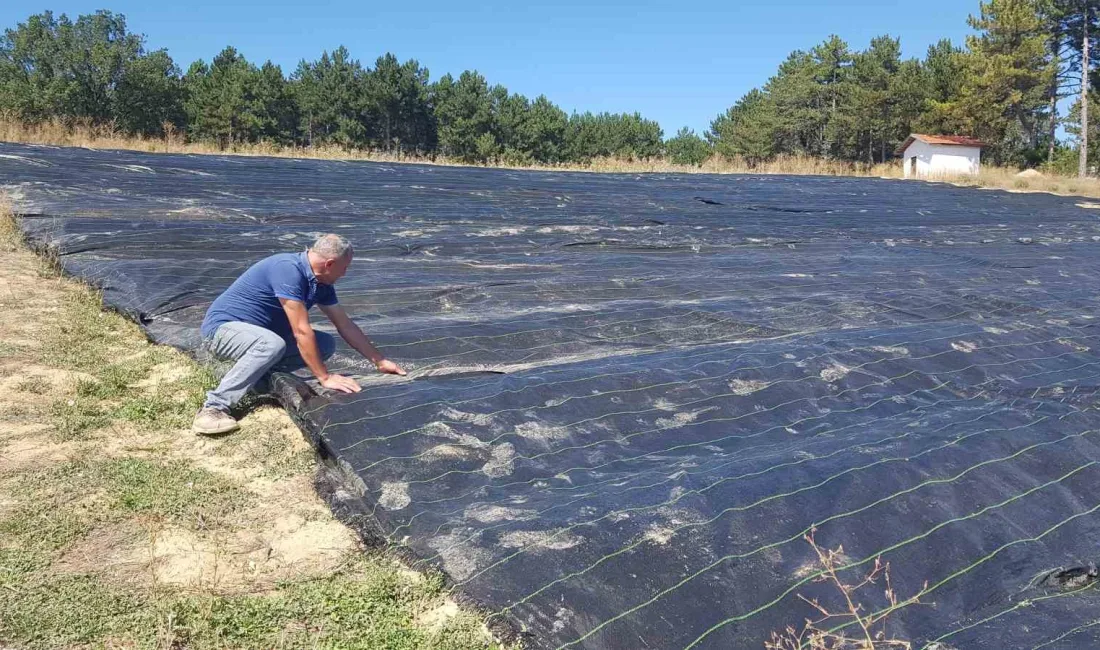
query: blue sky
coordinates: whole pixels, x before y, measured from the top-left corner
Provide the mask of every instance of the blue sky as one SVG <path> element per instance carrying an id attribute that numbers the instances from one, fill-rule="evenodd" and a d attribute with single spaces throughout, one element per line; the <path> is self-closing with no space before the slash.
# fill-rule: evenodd
<path id="1" fill-rule="evenodd" d="M 112 3 L 65 0 L 48 4 L 10 0 L 0 4 L 0 25 L 8 28 L 45 9 L 74 16 L 104 7 L 126 15 L 131 31 L 145 34 L 150 49 L 165 47 L 184 70 L 196 58 L 210 59 L 226 45 L 234 45 L 255 63 L 270 59 L 290 74 L 302 58 L 312 59 L 342 44 L 367 65 L 387 50 L 403 59 L 416 58 L 431 71 L 432 78 L 476 68 L 491 82 L 532 97 L 543 93 L 567 111 L 636 111 L 659 121 L 668 136 L 684 125 L 702 132 L 713 117 L 770 76 L 792 49 L 808 49 L 834 32 L 855 48 L 864 48 L 873 36 L 887 34 L 900 37 L 904 56 L 922 56 L 928 45 L 945 36 L 961 44 L 968 33 L 967 15 L 977 11 L 978 0 L 691 0 L 651 2 L 646 0 L 466 1 L 417 0 L 408 2 L 251 0 L 247 2 L 116 0 Z"/>

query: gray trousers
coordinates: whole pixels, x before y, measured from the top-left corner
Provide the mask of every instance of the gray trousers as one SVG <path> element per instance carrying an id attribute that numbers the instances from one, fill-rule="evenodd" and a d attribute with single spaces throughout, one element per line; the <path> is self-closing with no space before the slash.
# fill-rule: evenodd
<path id="1" fill-rule="evenodd" d="M 206 348 L 212 355 L 221 360 L 236 361 L 231 369 L 225 374 L 216 388 L 208 392 L 204 406 L 226 411 L 236 403 L 272 369 L 289 372 L 305 367 L 305 363 L 296 345 L 287 343 L 281 336 L 265 328 L 242 322 L 231 322 L 221 325 L 205 343 Z M 334 354 L 336 342 L 330 334 L 315 331 L 316 342 L 322 358 L 326 360 Z"/>

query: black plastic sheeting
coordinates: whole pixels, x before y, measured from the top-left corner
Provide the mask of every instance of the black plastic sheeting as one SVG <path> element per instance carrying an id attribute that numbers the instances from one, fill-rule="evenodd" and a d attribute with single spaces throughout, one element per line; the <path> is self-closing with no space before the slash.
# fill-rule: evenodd
<path id="1" fill-rule="evenodd" d="M 545 648 L 750 648 L 814 613 L 799 595 L 840 608 L 838 591 L 816 580 L 815 554 L 802 536 L 814 526 L 820 545 L 843 548 L 844 577 L 854 582 L 882 556 L 902 599 L 929 585 L 922 602 L 893 612 L 891 633 L 921 648 L 1080 648 L 1100 645 L 1100 597 L 1093 583 L 1100 554 L 1100 354 L 1100 213 L 1066 198 L 884 180 L 698 175 L 603 175 L 234 157 L 160 155 L 0 145 L 0 172 L 32 238 L 58 248 L 65 271 L 103 286 L 108 303 L 139 320 L 155 340 L 193 349 L 204 307 L 250 263 L 272 252 L 302 250 L 318 232 L 336 231 L 354 240 L 358 258 L 338 288 L 341 302 L 384 351 L 411 371 L 407 380 L 371 374 L 343 350 L 336 365 L 361 375 L 366 388 L 359 396 L 314 395 L 288 404 L 309 435 L 362 483 L 361 502 L 379 535 L 424 565 L 440 566 L 461 598 L 480 607 L 490 623 Z M 868 613 L 886 608 L 882 583 L 860 592 Z"/>

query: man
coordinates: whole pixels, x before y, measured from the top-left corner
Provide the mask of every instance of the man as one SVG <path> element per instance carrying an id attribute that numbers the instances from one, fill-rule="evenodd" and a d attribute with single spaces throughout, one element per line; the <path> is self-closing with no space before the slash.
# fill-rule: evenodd
<path id="1" fill-rule="evenodd" d="M 315 331 L 309 323 L 308 312 L 316 303 L 349 345 L 371 361 L 384 374 L 406 375 L 404 370 L 381 354 L 339 305 L 333 284 L 345 274 L 352 259 L 353 251 L 348 241 L 339 235 L 329 234 L 320 237 L 309 250 L 296 254 L 276 254 L 254 264 L 211 304 L 202 323 L 202 334 L 207 347 L 214 356 L 236 362 L 216 388 L 210 391 L 193 424 L 193 432 L 206 435 L 217 435 L 237 430 L 238 424 L 228 410 L 272 369 L 290 371 L 306 366 L 324 388 L 347 393 L 359 392 L 362 388 L 351 378 L 328 372 L 324 362 L 335 352 L 335 341 L 330 334 Z"/>

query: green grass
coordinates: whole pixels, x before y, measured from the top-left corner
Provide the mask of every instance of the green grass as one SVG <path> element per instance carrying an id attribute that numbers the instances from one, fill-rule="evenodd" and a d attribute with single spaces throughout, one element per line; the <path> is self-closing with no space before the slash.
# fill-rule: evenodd
<path id="1" fill-rule="evenodd" d="M 360 557 L 341 571 L 323 579 L 281 585 L 273 593 L 224 596 L 167 592 L 148 599 L 88 575 L 56 575 L 45 572 L 42 557 L 24 550 L 0 549 L 0 612 L 0 638 L 29 649 L 81 646 L 166 647 L 196 650 L 292 648 L 318 648 L 412 650 L 466 650 L 486 647 L 473 617 L 460 615 L 434 631 L 413 624 L 417 612 L 440 595 L 439 581 L 426 580 L 414 585 L 379 558 Z"/>
<path id="2" fill-rule="evenodd" d="M 443 584 L 438 575 L 412 581 L 381 555 L 356 555 L 339 571 L 322 578 L 281 584 L 274 592 L 236 595 L 196 594 L 164 588 L 145 594 L 90 574 L 57 574 L 48 568 L 75 541 L 94 537 L 103 526 L 133 516 L 165 518 L 187 526 L 241 507 L 240 492 L 226 480 L 181 462 L 161 463 L 147 460 L 119 459 L 106 462 L 74 462 L 28 474 L 11 492 L 28 503 L 0 522 L 0 635 L 0 639 L 31 649 L 111 643 L 124 646 L 204 649 L 237 648 L 368 648 L 452 650 L 487 647 L 475 618 L 463 613 L 436 630 L 415 625 L 415 616 L 441 596 Z M 101 494 L 90 507 L 65 502 L 72 493 Z"/>
<path id="3" fill-rule="evenodd" d="M 31 408 L 25 405 L 15 404 L 0 413 L 0 422 L 18 422 L 29 415 L 33 412 Z"/>
<path id="4" fill-rule="evenodd" d="M 123 458 L 106 461 L 93 468 L 94 476 L 93 481 L 100 482 L 111 501 L 110 507 L 129 513 L 146 515 L 177 522 L 205 522 L 196 528 L 205 529 L 213 521 L 220 520 L 233 511 L 247 504 L 250 495 L 226 479 L 182 461 L 161 462 L 135 458 Z"/>
<path id="5" fill-rule="evenodd" d="M 62 314 L 47 329 L 42 347 L 41 362 L 68 370 L 95 371 L 110 365 L 111 349 L 118 347 L 122 334 L 119 329 L 118 316 L 102 311 L 100 295 L 89 291 L 77 291 L 68 295 L 62 307 Z"/>
<path id="6" fill-rule="evenodd" d="M 109 639 L 130 639 L 140 647 L 153 647 L 159 618 L 154 604 L 86 575 L 54 575 L 43 572 L 11 573 L 0 577 L 0 608 L 5 614 L 0 620 L 0 636 L 22 647 L 35 649 L 55 648 L 77 645 L 103 645 Z M 9 558 L 14 559 L 17 569 L 27 566 L 18 564 L 19 558 Z"/>
<path id="7" fill-rule="evenodd" d="M 24 347 L 19 345 L 13 344 L 9 342 L 4 342 L 0 341 L 0 359 L 9 358 L 14 358 L 22 355 L 25 351 Z"/>
<path id="8" fill-rule="evenodd" d="M 39 376 L 31 376 L 26 379 L 16 384 L 15 388 L 17 391 L 30 393 L 40 395 L 44 394 L 50 391 L 52 386 L 46 378 Z"/>
<path id="9" fill-rule="evenodd" d="M 485 646 L 478 639 L 477 623 L 472 618 L 459 616 L 438 630 L 429 630 L 412 625 L 416 612 L 421 605 L 441 595 L 441 582 L 432 580 L 412 584 L 394 569 L 370 558 L 359 558 L 345 571 L 324 579 L 287 585 L 271 595 L 213 599 L 187 599 L 173 604 L 174 641 L 191 648 L 234 648 L 311 647 L 410 650 L 418 649 L 459 650 Z"/>
<path id="10" fill-rule="evenodd" d="M 227 437 L 219 447 L 216 453 L 230 458 L 241 459 L 251 467 L 258 466 L 262 468 L 261 475 L 267 478 L 276 479 L 305 474 L 311 474 L 317 463 L 315 453 L 312 447 L 294 443 L 286 438 L 285 423 L 267 417 L 257 417 L 256 419 L 243 421 L 240 435 Z M 302 434 L 295 429 L 289 434 L 300 437 Z"/>
<path id="11" fill-rule="evenodd" d="M 54 552 L 63 549 L 88 534 L 94 528 L 99 517 L 93 513 L 81 512 L 75 507 L 66 508 L 46 507 L 48 502 L 35 500 L 24 504 L 0 521 L 0 549 L 9 545 L 32 556 L 36 554 L 45 557 Z"/>
<path id="12" fill-rule="evenodd" d="M 63 364 L 91 375 L 79 379 L 75 388 L 75 397 L 56 402 L 53 410 L 60 423 L 59 432 L 61 439 L 69 440 L 114 422 L 128 423 L 152 430 L 161 430 L 185 427 L 201 405 L 205 391 L 213 385 L 214 379 L 209 370 L 183 360 L 170 349 L 155 347 L 124 361 L 101 363 L 101 356 L 93 351 L 61 344 L 44 361 Z M 107 338 L 112 334 L 98 331 L 98 318 L 92 323 L 83 312 L 83 305 L 74 302 L 73 325 L 61 336 L 84 336 Z M 174 364 L 183 368 L 180 377 L 152 389 L 142 389 L 135 386 L 148 378 L 152 370 L 163 364 Z"/>
<path id="13" fill-rule="evenodd" d="M 110 423 L 110 418 L 107 410 L 100 401 L 79 397 L 74 398 L 63 398 L 55 401 L 51 406 L 50 411 L 55 424 L 53 438 L 58 441 L 63 442 L 79 439 L 88 432 L 104 427 Z"/>

